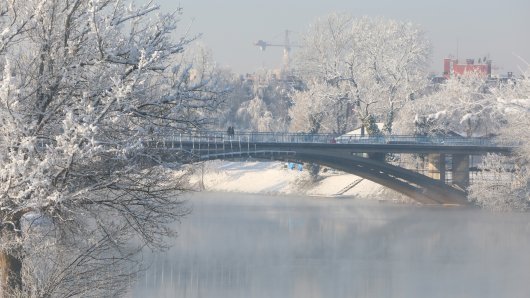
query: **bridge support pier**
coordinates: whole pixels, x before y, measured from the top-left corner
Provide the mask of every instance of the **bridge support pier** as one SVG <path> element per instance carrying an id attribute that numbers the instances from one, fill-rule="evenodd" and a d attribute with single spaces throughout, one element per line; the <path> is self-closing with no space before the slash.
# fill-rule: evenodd
<path id="1" fill-rule="evenodd" d="M 373 160 L 375 160 L 383 162 L 385 161 L 386 154 L 384 153 L 376 152 L 374 153 L 368 153 L 368 157 Z"/>
<path id="2" fill-rule="evenodd" d="M 428 157 L 428 176 L 433 179 L 438 180 L 443 183 L 445 183 L 446 173 L 446 171 L 445 154 L 429 154 Z"/>
<path id="3" fill-rule="evenodd" d="M 470 160 L 469 155 L 465 154 L 453 154 L 452 159 L 452 180 L 453 184 L 465 191 L 470 184 L 469 171 Z"/>

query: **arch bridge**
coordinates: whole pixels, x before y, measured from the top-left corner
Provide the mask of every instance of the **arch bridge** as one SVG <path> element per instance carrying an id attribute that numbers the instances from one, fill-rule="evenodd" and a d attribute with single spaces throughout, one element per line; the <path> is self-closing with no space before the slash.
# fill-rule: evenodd
<path id="1" fill-rule="evenodd" d="M 374 137 L 355 135 L 340 136 L 328 134 L 259 133 L 240 133 L 232 135 L 218 132 L 204 132 L 195 134 L 163 136 L 159 136 L 147 142 L 147 147 L 151 149 L 162 150 L 161 154 L 166 161 L 175 161 L 186 163 L 218 159 L 233 159 L 250 158 L 318 164 L 353 174 L 380 184 L 403 194 L 421 203 L 432 204 L 468 204 L 466 188 L 470 185 L 470 156 L 483 155 L 489 153 L 510 154 L 515 146 L 496 143 L 491 139 L 485 138 L 395 136 L 380 136 Z M 393 159 L 397 154 L 416 154 L 426 160 L 427 169 L 409 169 Z"/>

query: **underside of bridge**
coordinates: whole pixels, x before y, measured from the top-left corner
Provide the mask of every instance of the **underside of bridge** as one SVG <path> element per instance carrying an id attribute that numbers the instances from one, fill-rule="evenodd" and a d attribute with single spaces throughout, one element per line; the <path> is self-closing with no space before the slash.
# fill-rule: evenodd
<path id="1" fill-rule="evenodd" d="M 172 143 L 171 148 L 172 153 L 168 152 L 168 148 L 163 149 L 166 155 L 162 159 L 188 163 L 207 160 L 220 159 L 238 159 L 251 157 L 258 159 L 285 161 L 293 161 L 318 164 L 356 175 L 372 181 L 401 193 L 421 203 L 428 204 L 452 204 L 465 205 L 469 204 L 465 190 L 469 183 L 469 156 L 465 153 L 453 154 L 453 181 L 454 187 L 445 183 L 445 164 L 441 162 L 444 158 L 431 158 L 430 162 L 434 170 L 438 170 L 439 174 L 427 176 L 420 173 L 387 163 L 383 158 L 371 158 L 361 157 L 359 149 L 352 146 L 341 146 L 326 144 L 290 144 L 286 143 L 248 144 L 234 146 L 223 143 L 206 146 L 195 143 L 180 143 L 178 147 Z M 373 150 L 368 152 L 382 153 L 384 157 L 384 151 Z"/>
<path id="2" fill-rule="evenodd" d="M 257 151 L 253 152 L 233 152 L 217 154 L 202 155 L 196 155 L 195 161 L 220 159 L 225 160 L 246 158 L 250 157 L 258 159 L 284 161 L 292 161 L 317 164 L 353 174 L 369 180 L 389 188 L 405 195 L 418 202 L 425 204 L 452 204 L 465 205 L 469 204 L 465 192 L 454 188 L 440 181 L 415 172 L 380 161 L 367 158 L 350 155 L 339 154 L 336 152 L 315 152 L 311 153 L 305 152 L 283 151 Z"/>
<path id="3" fill-rule="evenodd" d="M 421 203 L 428 204 L 454 204 L 465 205 L 469 204 L 465 192 L 444 184 L 438 180 L 433 179 L 412 171 L 385 163 L 367 158 L 352 156 L 347 158 L 341 157 L 327 156 L 297 155 L 296 157 L 301 161 L 316 163 L 359 176 L 372 181 L 401 193 Z"/>

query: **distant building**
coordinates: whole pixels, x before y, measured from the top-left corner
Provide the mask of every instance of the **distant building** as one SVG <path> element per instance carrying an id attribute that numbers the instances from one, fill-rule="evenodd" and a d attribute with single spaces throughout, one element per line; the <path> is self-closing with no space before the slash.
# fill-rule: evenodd
<path id="1" fill-rule="evenodd" d="M 475 73 L 491 79 L 492 61 L 484 59 L 484 63 L 479 61 L 476 65 L 474 59 L 466 59 L 466 64 L 460 64 L 457 59 L 445 58 L 444 61 L 444 70 L 443 77 L 447 79 L 452 78 L 450 77 L 460 76 L 466 73 Z"/>

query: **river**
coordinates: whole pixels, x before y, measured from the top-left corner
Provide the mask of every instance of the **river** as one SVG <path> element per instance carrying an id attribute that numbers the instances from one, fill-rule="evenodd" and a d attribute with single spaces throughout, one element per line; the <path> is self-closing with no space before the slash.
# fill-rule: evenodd
<path id="1" fill-rule="evenodd" d="M 193 212 L 176 225 L 180 235 L 172 241 L 173 246 L 168 252 L 147 256 L 153 262 L 147 273 L 139 275 L 132 297 L 211 297 L 228 298 L 243 297 L 404 297 L 529 297 L 530 289 L 530 218 L 528 213 L 494 213 L 472 208 L 430 207 L 348 199 L 257 195 L 222 193 L 201 193 L 188 196 Z"/>

